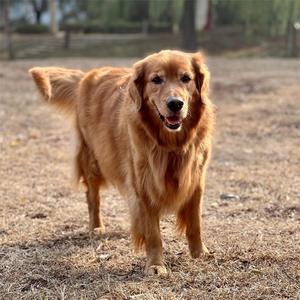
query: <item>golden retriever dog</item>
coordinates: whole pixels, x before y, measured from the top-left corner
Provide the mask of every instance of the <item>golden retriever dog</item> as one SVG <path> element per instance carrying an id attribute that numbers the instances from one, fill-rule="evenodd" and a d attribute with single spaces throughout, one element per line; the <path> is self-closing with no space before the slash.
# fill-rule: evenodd
<path id="1" fill-rule="evenodd" d="M 208 251 L 203 242 L 201 231 L 201 215 L 206 171 L 211 152 L 211 143 L 214 120 L 213 106 L 208 97 L 209 73 L 200 53 L 189 54 L 173 50 L 165 50 L 149 56 L 135 63 L 132 68 L 122 68 L 104 67 L 84 73 L 80 71 L 54 67 L 37 67 L 30 70 L 36 84 L 45 101 L 74 116 L 79 145 L 75 160 L 76 180 L 83 181 L 87 188 L 86 196 L 88 205 L 90 230 L 104 231 L 104 224 L 100 212 L 100 201 L 99 190 L 110 184 L 117 188 L 122 195 L 128 199 L 131 218 L 131 232 L 135 248 L 145 247 L 147 257 L 146 274 L 168 275 L 162 256 L 162 243 L 159 223 L 161 216 L 167 213 L 175 213 L 177 217 L 177 226 L 180 232 L 185 232 L 191 256 L 195 259 Z"/>

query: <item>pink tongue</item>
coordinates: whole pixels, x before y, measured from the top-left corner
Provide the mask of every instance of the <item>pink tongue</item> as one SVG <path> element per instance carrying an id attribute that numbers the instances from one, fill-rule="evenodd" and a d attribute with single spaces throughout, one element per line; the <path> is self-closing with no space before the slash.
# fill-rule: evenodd
<path id="1" fill-rule="evenodd" d="M 179 123 L 181 122 L 179 121 L 181 121 L 179 117 L 166 117 L 167 124 L 168 123 L 172 125 L 175 125 Z"/>

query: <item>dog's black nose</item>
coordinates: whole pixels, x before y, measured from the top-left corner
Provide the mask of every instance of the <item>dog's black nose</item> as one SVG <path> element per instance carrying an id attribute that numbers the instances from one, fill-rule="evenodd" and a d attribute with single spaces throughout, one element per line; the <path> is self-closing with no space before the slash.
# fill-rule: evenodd
<path id="1" fill-rule="evenodd" d="M 167 102 L 167 106 L 170 111 L 175 112 L 179 112 L 182 108 L 184 104 L 184 103 L 180 98 L 172 97 L 168 97 Z"/>

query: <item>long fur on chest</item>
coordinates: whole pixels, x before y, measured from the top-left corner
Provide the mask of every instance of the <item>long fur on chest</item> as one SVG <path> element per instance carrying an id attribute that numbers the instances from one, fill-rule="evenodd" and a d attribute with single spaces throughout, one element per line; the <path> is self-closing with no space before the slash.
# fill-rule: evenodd
<path id="1" fill-rule="evenodd" d="M 199 147 L 196 148 L 192 143 L 186 151 L 167 151 L 164 149 L 155 145 L 147 151 L 145 157 L 138 162 L 136 162 L 136 179 L 142 189 L 142 192 L 151 204 L 160 208 L 165 211 L 176 210 L 186 202 L 194 191 L 196 185 L 199 184 L 205 159 L 205 153 L 201 152 Z"/>

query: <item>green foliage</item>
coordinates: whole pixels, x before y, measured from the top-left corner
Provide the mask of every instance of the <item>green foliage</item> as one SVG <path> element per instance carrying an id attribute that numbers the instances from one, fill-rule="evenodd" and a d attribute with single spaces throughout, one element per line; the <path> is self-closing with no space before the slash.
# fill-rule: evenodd
<path id="1" fill-rule="evenodd" d="M 105 24 L 101 24 L 98 22 L 91 22 L 84 24 L 83 32 L 86 33 L 137 33 L 141 32 L 142 28 L 141 29 L 141 24 L 136 22 L 128 22 L 121 20 L 117 20 L 113 23 Z"/>
<path id="2" fill-rule="evenodd" d="M 87 11 L 88 19 L 93 20 L 98 19 L 105 23 L 109 23 L 109 21 L 116 20 L 120 18 L 119 0 L 94 0 L 92 1 L 88 1 L 87 7 Z"/>
<path id="3" fill-rule="evenodd" d="M 83 0 L 61 0 L 57 3 L 59 3 L 59 7 L 62 15 L 62 18 L 61 22 L 62 24 L 73 23 L 73 24 L 81 22 L 80 15 L 85 15 L 87 10 L 87 8 L 89 1 Z"/>
<path id="4" fill-rule="evenodd" d="M 48 26 L 41 24 L 30 24 L 26 23 L 24 24 L 20 24 L 16 26 L 15 31 L 15 32 L 23 34 L 40 34 L 49 33 L 49 30 Z"/>
<path id="5" fill-rule="evenodd" d="M 143 22 L 147 20 L 150 24 L 161 26 L 158 24 L 168 23 L 170 27 L 174 23 L 179 23 L 181 18 L 183 3 L 184 0 L 95 0 L 87 2 L 87 15 L 89 20 L 108 25 L 113 24 L 120 21 L 120 20 L 128 22 Z"/>
<path id="6" fill-rule="evenodd" d="M 285 33 L 290 17 L 294 20 L 300 17 L 300 0 L 246 0 L 245 1 L 239 0 L 214 0 L 213 5 L 215 16 L 216 26 L 233 25 L 239 25 L 245 30 L 246 34 L 264 34 L 273 36 L 276 35 L 281 35 Z"/>
<path id="7" fill-rule="evenodd" d="M 171 5 L 172 5 L 169 0 L 162 0 L 160 1 L 150 1 L 149 9 L 149 13 L 150 21 L 158 21 L 162 19 L 162 18 L 166 20 L 164 21 L 171 21 L 172 17 L 172 10 L 170 10 Z"/>
<path id="8" fill-rule="evenodd" d="M 65 3 L 73 3 L 74 7 L 78 7 L 78 13 L 86 12 L 87 23 L 92 22 L 95 27 L 108 27 L 108 31 L 110 31 L 119 24 L 142 23 L 146 20 L 149 25 L 149 28 L 161 24 L 169 24 L 163 27 L 178 28 L 182 18 L 184 7 L 184 0 L 92 0 L 88 1 L 80 0 L 60 0 Z M 215 25 L 217 27 L 231 26 L 240 27 L 243 32 L 247 35 L 262 35 L 275 36 L 284 34 L 287 29 L 287 25 L 290 19 L 294 20 L 300 17 L 300 0 L 212 0 L 212 9 Z"/>
<path id="9" fill-rule="evenodd" d="M 73 26 L 77 28 L 81 31 L 92 32 L 127 32 L 141 32 L 143 27 L 148 29 L 149 32 L 168 31 L 178 32 L 182 22 L 185 0 L 60 0 L 58 1 L 62 17 L 61 28 L 68 26 Z M 300 20 L 300 0 L 212 0 L 212 12 L 215 28 L 232 27 L 240 28 L 240 32 L 244 33 L 248 36 L 278 36 L 286 34 L 291 23 Z M 35 32 L 46 32 L 45 27 L 31 27 L 30 25 L 26 27 L 18 26 L 18 32 L 34 31 Z M 11 5 L 18 3 L 22 3 L 21 0 L 11 0 Z M 37 3 L 37 0 L 31 2 L 31 0 L 25 0 L 31 3 Z M 0 0 L 0 9 L 3 2 Z"/>
<path id="10" fill-rule="evenodd" d="M 105 24 L 112 24 L 117 21 L 122 20 L 132 22 L 142 21 L 148 18 L 148 10 L 149 0 L 94 0 L 92 1 L 88 1 L 87 10 L 87 15 L 89 20 L 97 21 L 97 20 Z"/>
<path id="11" fill-rule="evenodd" d="M 168 23 L 172 26 L 179 26 L 180 21 L 182 16 L 183 6 L 183 4 L 184 0 L 162 0 L 158 1 L 156 0 L 152 0 L 149 4 L 149 19 L 150 23 L 154 23 L 153 24 L 161 22 Z"/>
<path id="12" fill-rule="evenodd" d="M 171 2 L 172 6 L 172 11 L 173 19 L 174 23 L 178 23 L 179 24 L 181 20 L 183 8 L 183 5 L 184 1 L 182 0 L 174 0 Z"/>

